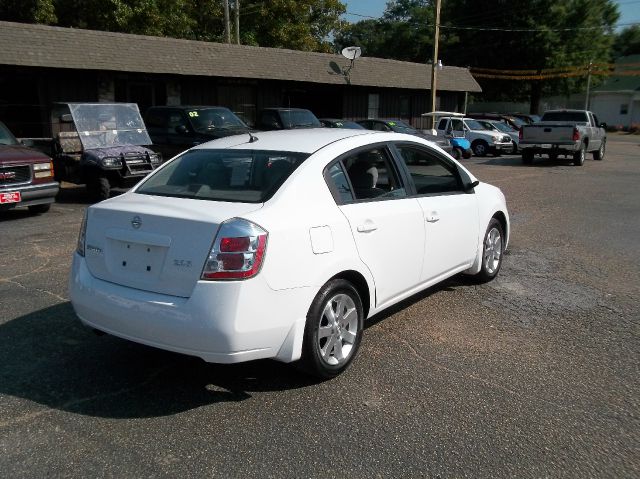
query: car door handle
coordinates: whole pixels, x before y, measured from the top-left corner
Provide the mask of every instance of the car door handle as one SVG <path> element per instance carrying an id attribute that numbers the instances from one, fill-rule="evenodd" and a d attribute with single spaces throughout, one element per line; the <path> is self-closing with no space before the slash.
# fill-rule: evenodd
<path id="1" fill-rule="evenodd" d="M 357 226 L 357 231 L 363 233 L 371 232 L 377 230 L 377 226 L 372 222 L 367 221 L 365 224 Z"/>
<path id="2" fill-rule="evenodd" d="M 426 221 L 432 223 L 438 222 L 440 218 L 438 213 L 435 211 L 432 212 L 426 216 Z"/>

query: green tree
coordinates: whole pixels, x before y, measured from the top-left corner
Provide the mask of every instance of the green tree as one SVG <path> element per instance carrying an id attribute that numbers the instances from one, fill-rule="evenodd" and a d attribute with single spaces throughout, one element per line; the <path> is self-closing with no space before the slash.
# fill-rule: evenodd
<path id="1" fill-rule="evenodd" d="M 57 21 L 53 0 L 0 0 L 0 19 L 10 21 L 32 23 L 53 24 Z"/>
<path id="2" fill-rule="evenodd" d="M 634 25 L 624 29 L 615 36 L 612 55 L 614 59 L 621 56 L 633 55 L 640 54 L 640 25 Z"/>

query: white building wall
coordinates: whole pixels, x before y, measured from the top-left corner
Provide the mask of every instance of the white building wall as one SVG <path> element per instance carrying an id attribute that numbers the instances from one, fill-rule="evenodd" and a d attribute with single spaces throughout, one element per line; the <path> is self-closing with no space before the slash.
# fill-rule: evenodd
<path id="1" fill-rule="evenodd" d="M 629 127 L 637 114 L 632 110 L 638 107 L 638 101 L 634 106 L 633 98 L 633 94 L 624 92 L 616 93 L 606 93 L 594 93 L 591 99 L 591 109 L 602 123 L 604 122 L 611 126 Z M 622 105 L 626 105 L 626 114 L 622 112 Z"/>

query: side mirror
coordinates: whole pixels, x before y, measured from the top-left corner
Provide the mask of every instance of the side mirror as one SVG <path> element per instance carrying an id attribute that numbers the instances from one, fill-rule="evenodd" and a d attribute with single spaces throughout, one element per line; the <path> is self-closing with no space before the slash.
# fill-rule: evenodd
<path id="1" fill-rule="evenodd" d="M 601 122 L 603 123 L 600 123 L 599 127 L 605 129 L 607 128 L 607 124 L 605 122 Z"/>
<path id="2" fill-rule="evenodd" d="M 469 183 L 466 183 L 465 186 L 465 192 L 470 192 L 476 187 L 479 185 L 479 181 L 477 180 L 474 181 Z"/>
<path id="3" fill-rule="evenodd" d="M 179 125 L 175 127 L 175 129 L 176 133 L 181 134 L 186 134 L 189 132 L 188 128 L 184 125 Z"/>

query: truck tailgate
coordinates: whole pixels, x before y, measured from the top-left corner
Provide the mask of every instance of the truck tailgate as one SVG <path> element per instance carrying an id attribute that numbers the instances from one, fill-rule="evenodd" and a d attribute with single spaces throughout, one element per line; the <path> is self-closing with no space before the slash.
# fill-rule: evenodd
<path id="1" fill-rule="evenodd" d="M 570 125 L 526 125 L 522 127 L 522 139 L 520 143 L 550 144 L 567 143 L 573 143 L 573 138 L 574 126 Z"/>

